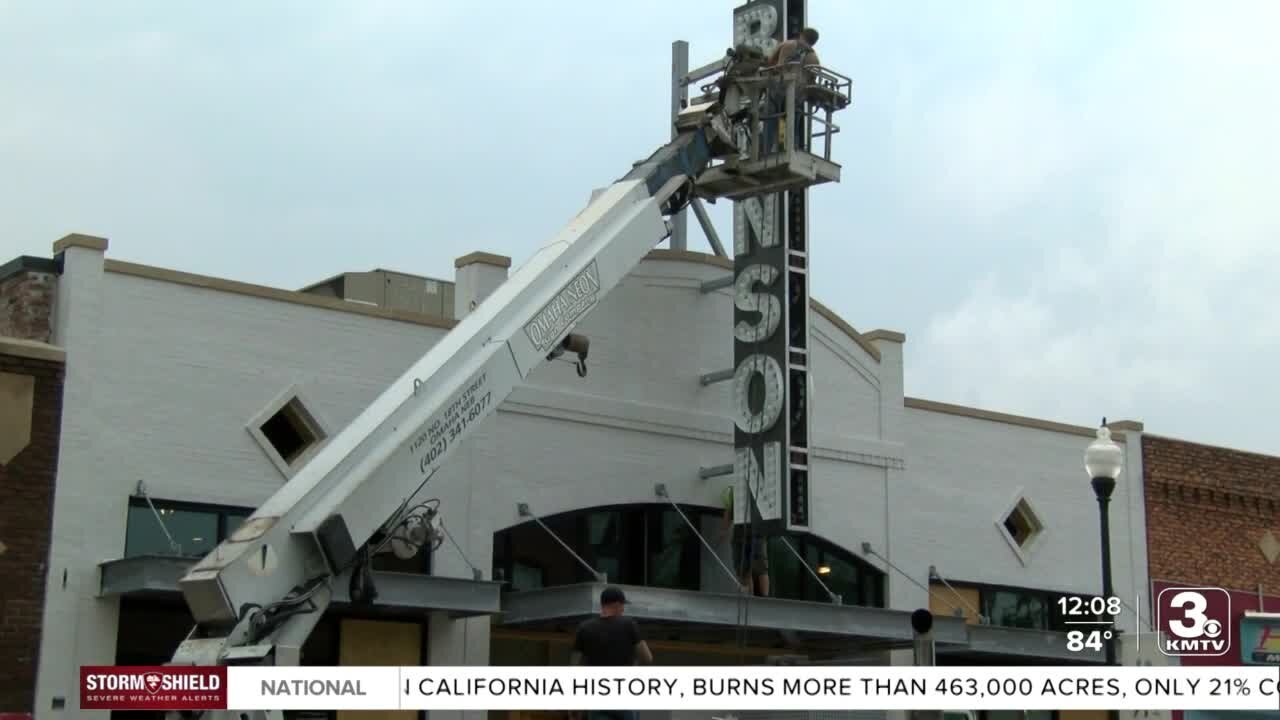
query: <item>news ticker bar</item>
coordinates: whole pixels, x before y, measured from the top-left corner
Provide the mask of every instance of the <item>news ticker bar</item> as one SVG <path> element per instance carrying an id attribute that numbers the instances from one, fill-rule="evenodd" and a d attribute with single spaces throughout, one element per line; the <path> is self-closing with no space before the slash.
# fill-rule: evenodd
<path id="1" fill-rule="evenodd" d="M 233 667 L 214 668 L 82 668 L 82 707 L 167 709 L 157 699 L 185 709 L 276 710 L 608 710 L 838 710 L 1280 710 L 1280 668 L 1216 667 L 819 667 L 776 666 L 732 667 Z"/>

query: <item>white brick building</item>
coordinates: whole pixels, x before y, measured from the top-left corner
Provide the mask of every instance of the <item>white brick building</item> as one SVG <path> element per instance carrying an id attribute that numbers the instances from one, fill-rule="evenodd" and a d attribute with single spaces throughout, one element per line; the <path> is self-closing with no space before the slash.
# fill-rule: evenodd
<path id="1" fill-rule="evenodd" d="M 815 311 L 813 525 L 817 539 L 796 542 L 807 562 L 844 600 L 836 606 L 783 545 L 770 546 L 775 597 L 751 600 L 752 636 L 740 647 L 732 582 L 655 489 L 658 482 L 714 543 L 724 477 L 701 479 L 699 469 L 732 461 L 728 383 L 701 385 L 699 375 L 732 366 L 730 289 L 703 294 L 700 284 L 727 273 L 727 261 L 696 253 L 656 250 L 578 329 L 592 339 L 588 376 L 580 379 L 568 363 L 548 362 L 475 435 L 428 486 L 454 539 L 425 562 L 398 562 L 382 590 L 388 606 L 370 610 L 336 609 L 318 631 L 303 662 L 368 664 L 561 663 L 567 652 L 565 629 L 592 612 L 599 586 L 539 527 L 517 512 L 521 502 L 613 581 L 630 586 L 634 612 L 648 629 L 660 663 L 698 664 L 799 654 L 818 659 L 900 648 L 908 611 L 929 606 L 938 612 L 941 662 L 1066 662 L 1055 597 L 1100 592 L 1098 513 L 1081 462 L 1092 430 L 903 397 L 903 335 L 885 330 L 861 333 L 820 305 Z M 390 273 L 340 277 L 294 293 L 118 261 L 99 238 L 71 236 L 58 243 L 52 342 L 67 352 L 63 422 L 37 686 L 36 717 L 78 717 L 78 665 L 160 661 L 188 628 L 173 582 L 193 556 L 204 553 L 285 482 L 295 466 L 354 416 L 507 274 L 504 259 L 478 254 L 461 260 L 454 281 L 435 281 Z M 1148 587 L 1137 423 L 1113 425 L 1128 460 L 1111 512 L 1116 592 L 1130 599 Z M 980 609 L 990 623 L 947 617 L 952 607 Z M 1125 612 L 1119 627 L 1134 629 L 1133 612 Z M 931 567 L 955 589 L 929 579 Z"/>

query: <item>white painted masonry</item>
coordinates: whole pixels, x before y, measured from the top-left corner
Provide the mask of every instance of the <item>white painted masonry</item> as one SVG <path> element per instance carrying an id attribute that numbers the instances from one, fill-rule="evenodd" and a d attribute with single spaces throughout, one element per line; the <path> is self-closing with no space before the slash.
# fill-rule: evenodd
<path id="1" fill-rule="evenodd" d="M 99 249 L 74 245 L 64 249 L 64 272 L 59 279 L 54 341 L 68 351 L 64 419 L 37 695 L 38 717 L 91 716 L 77 710 L 77 666 L 114 661 L 118 603 L 96 597 L 98 563 L 123 556 L 128 498 L 141 480 L 155 498 L 247 506 L 259 505 L 286 480 L 246 427 L 280 392 L 295 386 L 330 433 L 343 426 L 446 331 L 450 323 L 336 309 L 333 303 L 289 301 L 285 292 L 245 294 L 212 279 L 176 279 L 159 270 L 125 272 Z M 814 436 L 813 525 L 816 533 L 856 554 L 868 542 L 876 554 L 868 562 L 888 571 L 889 605 L 900 610 L 928 606 L 927 593 L 886 566 L 883 557 L 926 585 L 931 564 L 948 579 L 1080 592 L 1099 591 L 1097 512 L 1081 463 L 1088 437 L 1078 428 L 1051 428 L 921 407 L 904 399 L 903 337 L 887 332 L 856 336 L 843 323 L 816 309 L 813 315 Z M 441 500 L 444 520 L 468 560 L 489 573 L 494 532 L 520 522 L 515 506 L 524 501 L 541 516 L 598 505 L 653 502 L 658 481 L 681 503 L 716 507 L 725 479 L 699 480 L 698 468 L 731 462 L 733 437 L 728 383 L 700 386 L 700 374 L 732 367 L 730 289 L 703 295 L 699 285 L 729 272 L 722 262 L 692 252 L 656 251 L 576 329 L 592 339 L 588 377 L 578 378 L 570 362 L 549 362 L 452 456 L 451 464 L 430 483 L 425 494 Z M 1117 590 L 1130 597 L 1147 583 L 1137 434 L 1129 433 L 1127 467 L 1113 503 Z M 432 664 L 487 664 L 489 620 L 431 619 L 428 656 Z M 1032 504 L 1046 530 L 1023 562 L 1000 534 L 997 515 L 1022 496 Z M 491 264 L 459 268 L 455 298 L 461 315 L 500 283 L 507 269 Z M 446 543 L 433 563 L 436 574 L 471 578 L 463 556 Z M 49 711 L 54 697 L 67 698 L 64 712 Z"/>

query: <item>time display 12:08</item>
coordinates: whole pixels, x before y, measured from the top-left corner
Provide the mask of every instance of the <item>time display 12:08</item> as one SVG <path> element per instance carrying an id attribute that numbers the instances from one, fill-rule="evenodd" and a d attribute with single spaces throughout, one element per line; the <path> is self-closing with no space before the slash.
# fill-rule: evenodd
<path id="1" fill-rule="evenodd" d="M 1104 616 L 1115 617 L 1120 614 L 1121 606 L 1120 598 L 1116 597 L 1105 598 L 1101 597 L 1084 598 L 1072 596 L 1074 597 L 1060 597 L 1057 601 L 1061 614 L 1068 617 L 1093 617 Z"/>

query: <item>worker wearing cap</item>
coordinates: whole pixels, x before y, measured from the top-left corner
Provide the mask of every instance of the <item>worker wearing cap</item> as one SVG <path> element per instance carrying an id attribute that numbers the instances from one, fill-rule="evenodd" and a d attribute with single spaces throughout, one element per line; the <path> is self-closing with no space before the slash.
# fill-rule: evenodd
<path id="1" fill-rule="evenodd" d="M 633 619 L 624 616 L 626 597 L 621 589 L 607 586 L 600 595 L 600 615 L 578 625 L 571 654 L 571 662 L 575 665 L 602 666 L 624 666 L 653 663 L 653 656 Z M 634 720 L 637 716 L 635 711 L 594 710 L 587 713 L 587 720 Z"/>
<path id="2" fill-rule="evenodd" d="M 652 663 L 653 657 L 634 620 L 624 615 L 626 599 L 622 589 L 609 587 L 603 590 L 600 596 L 600 615 L 584 622 L 577 628 L 573 649 L 573 663 L 594 666 L 620 666 Z"/>
<path id="3" fill-rule="evenodd" d="M 763 596 L 769 596 L 769 583 L 767 551 L 764 536 L 753 535 L 749 541 L 750 555 L 747 554 L 747 536 L 748 527 L 734 523 L 734 488 L 731 483 L 722 491 L 723 522 L 720 536 L 722 540 L 731 533 L 733 537 L 732 547 L 733 561 L 737 569 L 741 585 L 744 591 Z"/>

